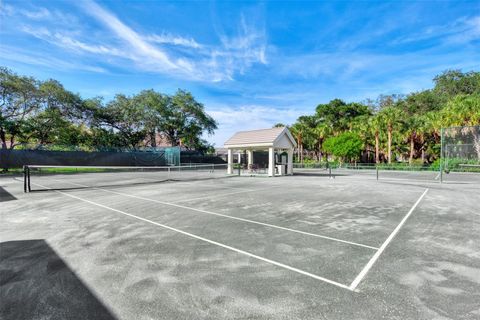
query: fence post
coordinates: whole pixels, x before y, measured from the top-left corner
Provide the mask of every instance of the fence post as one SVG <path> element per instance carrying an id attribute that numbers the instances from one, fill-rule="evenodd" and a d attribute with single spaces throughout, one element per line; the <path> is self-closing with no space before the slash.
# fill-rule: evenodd
<path id="1" fill-rule="evenodd" d="M 443 183 L 443 173 L 444 151 L 444 128 L 441 128 L 441 144 L 440 161 L 440 183 Z"/>
<path id="2" fill-rule="evenodd" d="M 27 165 L 26 170 L 27 168 L 27 186 L 28 192 L 31 192 L 30 174 L 30 169 Z"/>
<path id="3" fill-rule="evenodd" d="M 27 166 L 24 165 L 23 168 L 24 185 L 24 193 L 28 192 L 27 191 Z"/>

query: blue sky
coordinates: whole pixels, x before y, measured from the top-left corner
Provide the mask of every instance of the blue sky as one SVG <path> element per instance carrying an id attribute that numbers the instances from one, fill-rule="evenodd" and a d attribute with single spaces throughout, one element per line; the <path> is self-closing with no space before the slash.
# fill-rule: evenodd
<path id="1" fill-rule="evenodd" d="M 269 127 L 278 122 L 290 124 L 301 114 L 313 113 L 316 105 L 338 97 L 347 101 L 360 101 L 383 94 L 410 92 L 432 87 L 432 77 L 447 69 L 480 70 L 480 1 L 320 1 L 272 2 L 114 1 L 0 1 L 0 65 L 6 66 L 21 74 L 31 75 L 42 79 L 53 78 L 62 82 L 69 90 L 80 93 L 84 97 L 102 96 L 109 100 L 116 93 L 134 94 L 143 89 L 152 88 L 165 93 L 173 93 L 179 88 L 190 90 L 220 124 L 216 134 L 206 138 L 219 147 L 234 131 Z"/>

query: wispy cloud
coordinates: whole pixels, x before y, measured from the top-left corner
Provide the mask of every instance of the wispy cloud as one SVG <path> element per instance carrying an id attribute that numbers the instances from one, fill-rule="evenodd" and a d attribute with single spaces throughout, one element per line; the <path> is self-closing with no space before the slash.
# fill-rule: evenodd
<path id="1" fill-rule="evenodd" d="M 241 13 L 236 34 L 225 34 L 222 29 L 218 26 L 216 28 L 217 35 L 221 42 L 221 46 L 211 47 L 205 59 L 205 65 L 218 71 L 216 82 L 226 79 L 233 79 L 236 73 L 243 74 L 255 64 L 264 65 L 268 64 L 267 53 L 268 44 L 265 27 L 261 25 L 257 25 L 254 19 L 250 23 L 245 14 Z"/>
<path id="2" fill-rule="evenodd" d="M 37 38 L 51 43 L 55 45 L 63 47 L 67 49 L 78 51 L 83 51 L 96 54 L 102 54 L 120 56 L 123 54 L 120 51 L 114 48 L 108 47 L 101 45 L 88 44 L 84 42 L 77 40 L 73 38 L 68 35 L 57 32 L 53 33 L 44 27 L 38 28 L 33 28 L 29 26 L 23 26 L 21 29 L 22 31 L 31 35 Z"/>
<path id="3" fill-rule="evenodd" d="M 475 16 L 471 17 L 463 17 L 447 24 L 430 26 L 416 33 L 400 37 L 392 41 L 391 43 L 396 45 L 431 40 L 437 41 L 444 44 L 459 43 L 466 43 L 480 39 L 480 16 Z"/>
<path id="4" fill-rule="evenodd" d="M 78 70 L 96 73 L 107 73 L 107 70 L 101 67 L 78 61 L 74 62 L 70 62 L 41 54 L 32 53 L 31 51 L 27 51 L 7 46 L 0 46 L 0 55 L 4 61 L 15 62 L 28 65 L 45 67 L 46 68 L 57 71 L 59 70 L 78 71 Z"/>
<path id="5" fill-rule="evenodd" d="M 143 39 L 143 37 L 118 19 L 116 16 L 92 1 L 85 1 L 80 4 L 85 7 L 85 12 L 91 15 L 101 22 L 113 32 L 118 38 L 122 39 L 135 54 L 130 56 L 139 63 L 142 63 L 154 67 L 159 71 L 171 71 L 177 69 L 190 69 L 193 67 L 180 58 L 176 61 L 172 60 L 163 50 L 153 46 Z"/>
<path id="6" fill-rule="evenodd" d="M 448 37 L 446 41 L 453 43 L 466 43 L 477 40 L 480 40 L 480 16 L 476 16 L 468 19 L 465 19 L 464 24 L 464 28 L 462 28 L 456 33 Z"/>
<path id="7" fill-rule="evenodd" d="M 166 32 L 162 32 L 161 34 L 155 34 L 149 35 L 145 37 L 145 40 L 149 41 L 153 43 L 164 44 L 169 44 L 177 46 L 189 47 L 192 48 L 197 49 L 201 47 L 202 46 L 198 43 L 192 38 L 187 38 L 171 34 Z"/>
<path id="8" fill-rule="evenodd" d="M 3 16 L 9 16 L 13 15 L 15 10 L 13 6 L 3 3 L 5 2 L 0 2 L 0 15 Z"/>
<path id="9" fill-rule="evenodd" d="M 255 63 L 267 64 L 266 54 L 265 31 L 258 31 L 247 24 L 245 18 L 241 16 L 239 35 L 231 37 L 221 36 L 221 46 L 208 46 L 198 43 L 195 39 L 182 37 L 165 32 L 159 35 L 145 35 L 133 30 L 112 13 L 92 1 L 82 2 L 86 12 L 101 22 L 126 44 L 128 48 L 126 57 L 134 61 L 138 67 L 179 77 L 187 77 L 192 80 L 217 81 L 232 80 L 236 72 L 243 73 Z M 185 54 L 154 44 L 181 46 L 193 50 Z"/>
<path id="10" fill-rule="evenodd" d="M 31 10 L 21 10 L 21 13 L 28 18 L 38 20 L 42 19 L 49 18 L 53 15 L 51 13 L 48 9 L 41 7 L 43 8 L 39 8 Z"/>
<path id="11" fill-rule="evenodd" d="M 16 16 L 20 20 L 28 20 L 38 22 L 48 22 L 54 24 L 67 24 L 71 26 L 77 25 L 78 21 L 76 17 L 71 14 L 62 12 L 59 10 L 50 10 L 44 7 L 32 6 L 28 8 L 20 9 L 11 5 L 3 3 L 0 3 L 0 15 L 9 16 Z"/>

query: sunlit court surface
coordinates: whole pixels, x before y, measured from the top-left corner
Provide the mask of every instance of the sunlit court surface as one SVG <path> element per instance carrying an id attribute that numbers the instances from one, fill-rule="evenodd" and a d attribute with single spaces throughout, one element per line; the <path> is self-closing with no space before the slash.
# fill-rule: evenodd
<path id="1" fill-rule="evenodd" d="M 295 169 L 294 175 L 273 178 L 229 176 L 219 169 L 204 171 L 205 176 L 183 180 L 170 176 L 163 180 L 148 181 L 154 172 L 71 172 L 31 176 L 31 192 L 24 193 L 24 182 L 21 176 L 0 177 L 1 205 L 2 304 L 9 306 L 2 313 L 9 319 L 32 319 L 40 314 L 49 319 L 430 319 L 474 319 L 480 317 L 480 223 L 478 206 L 480 190 L 480 174 L 457 173 L 438 178 L 436 172 L 381 172 L 358 170 Z"/>

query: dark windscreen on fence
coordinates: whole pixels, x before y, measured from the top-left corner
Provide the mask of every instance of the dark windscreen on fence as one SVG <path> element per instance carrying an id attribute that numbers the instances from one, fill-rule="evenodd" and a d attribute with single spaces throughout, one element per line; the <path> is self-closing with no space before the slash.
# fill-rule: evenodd
<path id="1" fill-rule="evenodd" d="M 180 150 L 177 146 L 170 148 L 151 148 L 143 150 L 96 150 L 92 151 L 76 150 L 70 150 L 28 149 L 0 150 L 0 167 L 4 169 L 20 168 L 26 165 L 48 165 L 103 166 L 155 166 L 176 165 L 180 165 Z"/>

